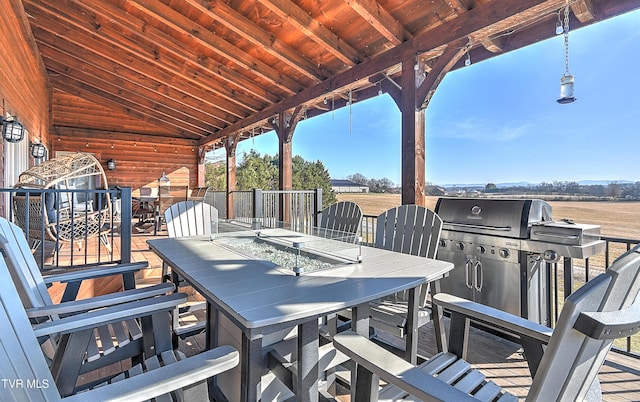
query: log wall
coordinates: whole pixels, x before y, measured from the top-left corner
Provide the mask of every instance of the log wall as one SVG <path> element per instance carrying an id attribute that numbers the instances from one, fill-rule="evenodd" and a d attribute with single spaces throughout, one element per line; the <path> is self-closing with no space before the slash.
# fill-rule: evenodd
<path id="1" fill-rule="evenodd" d="M 2 116 L 15 115 L 28 131 L 27 141 L 37 141 L 48 144 L 48 136 L 50 124 L 50 116 L 51 92 L 45 69 L 38 51 L 21 1 L 9 0 L 0 0 L 0 56 L 0 98 L 2 105 Z M 0 142 L 0 186 L 5 187 L 4 176 L 5 165 L 16 161 L 4 161 L 4 154 L 5 141 Z M 0 214 L 4 215 L 4 205 L 0 205 Z M 30 156 L 25 155 L 29 160 L 31 165 L 34 161 Z"/>
<path id="2" fill-rule="evenodd" d="M 135 134 L 125 134 L 107 131 L 96 132 L 95 130 L 59 127 L 55 127 L 55 133 L 52 137 L 52 149 L 55 155 L 58 151 L 69 152 L 90 152 L 101 162 L 107 176 L 109 186 L 129 186 L 133 188 L 134 192 L 141 187 L 157 187 L 157 181 L 164 170 L 173 185 L 186 185 L 190 188 L 198 187 L 198 160 L 197 146 L 192 141 L 176 139 L 169 139 L 165 137 Z M 108 159 L 114 159 L 116 163 L 116 171 L 110 171 L 106 168 Z"/>

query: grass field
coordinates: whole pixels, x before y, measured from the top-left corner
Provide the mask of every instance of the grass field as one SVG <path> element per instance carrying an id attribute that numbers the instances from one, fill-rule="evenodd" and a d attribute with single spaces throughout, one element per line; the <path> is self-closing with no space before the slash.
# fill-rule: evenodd
<path id="1" fill-rule="evenodd" d="M 554 220 L 571 219 L 578 223 L 587 223 L 601 225 L 601 235 L 606 236 L 640 239 L 640 202 L 610 201 L 548 201 L 552 207 Z M 399 194 L 372 194 L 356 193 L 352 194 L 337 194 L 338 200 L 350 200 L 359 204 L 365 215 L 377 215 L 389 208 L 401 204 L 401 198 Z M 433 209 L 439 197 L 427 197 L 427 207 Z"/>

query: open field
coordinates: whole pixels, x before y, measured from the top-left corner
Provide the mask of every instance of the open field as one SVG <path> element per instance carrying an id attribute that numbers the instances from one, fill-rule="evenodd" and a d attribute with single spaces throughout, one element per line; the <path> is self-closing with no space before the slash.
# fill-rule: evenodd
<path id="1" fill-rule="evenodd" d="M 640 239 L 640 202 L 612 201 L 548 201 L 552 207 L 552 215 L 555 220 L 565 219 L 571 219 L 578 223 L 587 223 L 601 225 L 601 235 L 606 236 Z M 401 204 L 401 198 L 399 194 L 353 193 L 355 194 L 337 194 L 338 200 L 350 200 L 358 203 L 366 215 L 377 215 L 389 208 Z M 433 209 L 439 197 L 427 197 L 427 207 Z"/>

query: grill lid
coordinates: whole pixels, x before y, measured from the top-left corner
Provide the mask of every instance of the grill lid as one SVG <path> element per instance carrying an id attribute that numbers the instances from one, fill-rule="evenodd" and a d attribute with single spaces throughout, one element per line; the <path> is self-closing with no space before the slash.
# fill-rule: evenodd
<path id="1" fill-rule="evenodd" d="M 464 232 L 515 238 L 529 238 L 530 228 L 533 224 L 551 220 L 551 207 L 547 202 L 537 199 L 487 199 L 465 198 L 439 198 L 434 211 L 443 219 L 443 229 Z"/>

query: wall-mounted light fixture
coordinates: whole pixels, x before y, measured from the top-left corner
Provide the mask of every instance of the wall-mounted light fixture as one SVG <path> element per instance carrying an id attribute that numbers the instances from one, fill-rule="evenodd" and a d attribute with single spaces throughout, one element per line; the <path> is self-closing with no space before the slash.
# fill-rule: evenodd
<path id="1" fill-rule="evenodd" d="M 45 157 L 46 153 L 46 149 L 44 145 L 43 144 L 38 142 L 35 142 L 31 144 L 31 151 L 30 149 L 31 154 L 34 158 L 39 159 Z"/>
<path id="2" fill-rule="evenodd" d="M 115 159 L 109 159 L 107 162 L 107 169 L 110 171 L 115 171 L 116 169 L 116 163 Z"/>
<path id="3" fill-rule="evenodd" d="M 14 143 L 22 141 L 24 137 L 24 126 L 19 122 L 15 116 L 12 116 L 7 118 L 2 118 L 2 133 L 3 137 L 6 141 Z"/>

